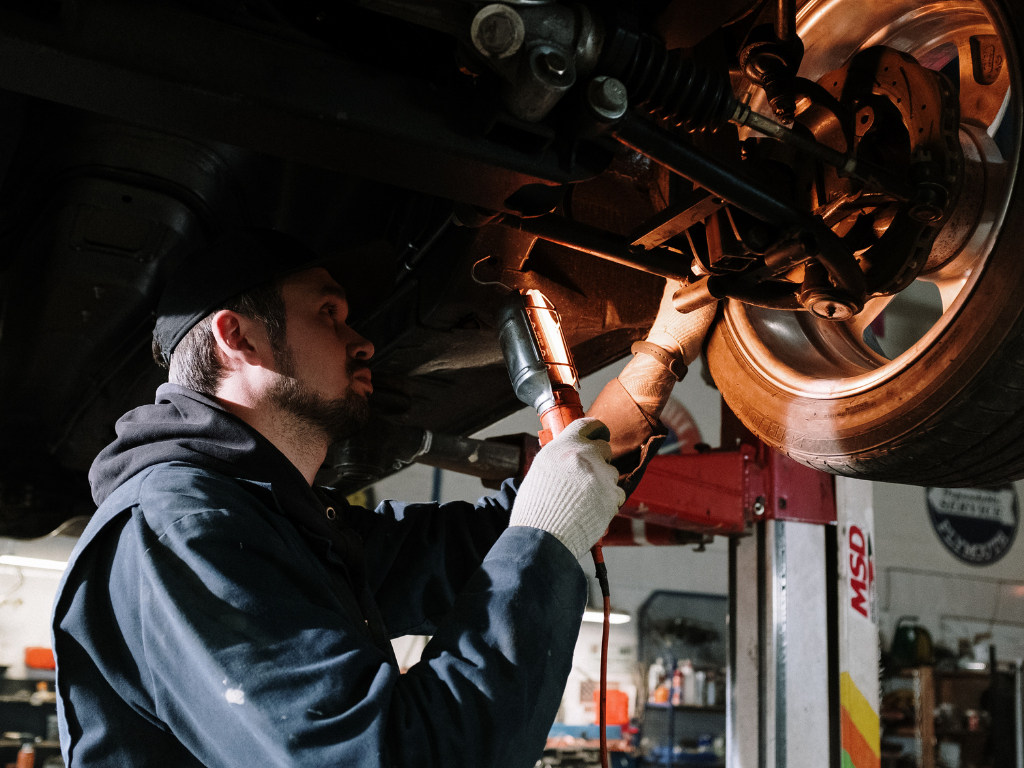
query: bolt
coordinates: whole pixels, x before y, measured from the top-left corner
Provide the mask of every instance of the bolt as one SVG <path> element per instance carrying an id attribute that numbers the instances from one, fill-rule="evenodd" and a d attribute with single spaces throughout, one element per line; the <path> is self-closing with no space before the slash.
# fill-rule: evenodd
<path id="1" fill-rule="evenodd" d="M 612 77 L 600 76 L 593 79 L 588 87 L 588 100 L 591 107 L 600 117 L 611 120 L 615 120 L 623 116 L 628 106 L 628 96 L 626 88 L 622 82 Z"/>
<path id="2" fill-rule="evenodd" d="M 759 517 L 763 515 L 765 511 L 765 499 L 762 495 L 756 498 L 756 499 L 753 505 L 753 509 L 754 515 Z"/>
<path id="3" fill-rule="evenodd" d="M 512 43 L 514 36 L 514 29 L 510 20 L 502 15 L 494 14 L 481 21 L 478 31 L 477 39 L 481 46 L 492 54 L 499 55 L 505 51 Z"/>
<path id="4" fill-rule="evenodd" d="M 471 27 L 471 37 L 474 45 L 481 54 L 490 58 L 506 58 L 517 52 L 522 44 L 525 33 L 523 21 L 515 10 L 507 6 L 499 4 L 492 4 L 481 9 L 474 18 Z"/>

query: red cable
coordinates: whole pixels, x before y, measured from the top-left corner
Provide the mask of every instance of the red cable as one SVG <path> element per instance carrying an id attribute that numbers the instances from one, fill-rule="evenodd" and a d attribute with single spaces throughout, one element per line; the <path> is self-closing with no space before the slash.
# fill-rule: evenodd
<path id="1" fill-rule="evenodd" d="M 602 768 L 609 768 L 607 738 L 607 674 L 608 652 L 610 629 L 610 596 L 603 599 L 604 613 L 601 658 L 600 691 L 600 752 Z"/>
<path id="2" fill-rule="evenodd" d="M 599 698 L 599 729 L 600 760 L 602 768 L 609 768 L 607 738 L 607 669 L 610 628 L 610 598 L 607 577 L 607 572 L 604 562 L 601 544 L 597 543 L 591 550 L 598 579 L 601 586 L 603 598 L 603 622 L 600 669 Z"/>

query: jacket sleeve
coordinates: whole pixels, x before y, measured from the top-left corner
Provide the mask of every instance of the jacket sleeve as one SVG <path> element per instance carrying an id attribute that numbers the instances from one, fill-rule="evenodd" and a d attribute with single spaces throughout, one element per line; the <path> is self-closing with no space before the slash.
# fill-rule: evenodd
<path id="1" fill-rule="evenodd" d="M 347 523 L 357 530 L 364 542 L 367 579 L 391 637 L 409 634 L 433 635 L 451 610 L 455 600 L 507 527 L 518 485 L 517 481 L 507 480 L 493 497 L 482 497 L 476 504 L 460 501 L 443 504 L 384 501 L 373 511 L 349 505 L 345 517 Z"/>
<path id="2" fill-rule="evenodd" d="M 237 768 L 255 765 L 382 766 L 532 766 L 538 758 L 564 689 L 585 601 L 585 580 L 578 564 L 562 544 L 542 531 L 524 528 L 505 530 L 469 577 L 416 667 L 401 676 L 323 587 L 323 564 L 311 557 L 297 556 L 298 537 L 291 539 L 242 495 L 231 497 L 230 510 L 213 506 L 208 500 L 224 497 L 218 488 L 194 487 L 193 511 L 161 529 L 140 525 L 139 555 L 120 564 L 122 584 L 111 583 L 111 589 L 140 589 L 138 654 L 145 657 L 155 714 L 204 765 Z M 180 505 L 183 489 L 175 486 L 166 494 Z M 159 472 L 146 481 L 159 486 Z"/>

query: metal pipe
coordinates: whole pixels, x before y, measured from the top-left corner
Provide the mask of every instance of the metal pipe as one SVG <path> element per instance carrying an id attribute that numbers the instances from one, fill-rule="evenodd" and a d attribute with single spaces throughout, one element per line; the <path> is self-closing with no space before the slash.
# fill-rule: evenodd
<path id="1" fill-rule="evenodd" d="M 796 4 L 795 0 L 777 0 L 775 20 L 775 35 L 779 41 L 785 42 L 797 37 L 796 28 Z"/>
<path id="2" fill-rule="evenodd" d="M 519 447 L 515 445 L 435 433 L 429 433 L 430 437 L 425 449 L 414 458 L 413 462 L 441 469 L 477 477 L 483 480 L 501 481 L 514 476 L 520 471 L 522 452 Z"/>
<path id="3" fill-rule="evenodd" d="M 572 248 L 599 258 L 670 279 L 683 281 L 689 277 L 689 259 L 677 253 L 661 248 L 644 249 L 632 246 L 629 239 L 601 229 L 567 219 L 562 216 L 551 214 L 525 219 L 509 214 L 501 214 L 495 222 L 512 229 L 530 234 L 544 240 Z"/>

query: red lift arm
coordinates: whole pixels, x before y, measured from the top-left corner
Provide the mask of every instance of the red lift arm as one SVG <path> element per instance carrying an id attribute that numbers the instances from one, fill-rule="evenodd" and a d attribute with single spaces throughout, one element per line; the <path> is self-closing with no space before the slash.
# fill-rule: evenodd
<path id="1" fill-rule="evenodd" d="M 749 438 L 734 449 L 721 449 L 689 454 L 658 456 L 651 461 L 641 482 L 623 506 L 602 542 L 603 546 L 668 545 L 698 542 L 705 535 L 745 535 L 753 522 L 768 519 L 824 524 L 836 522 L 834 476 L 807 467 L 769 448 L 759 441 Z"/>

